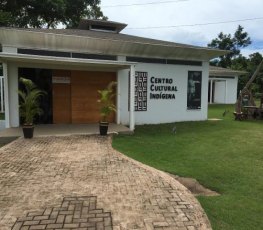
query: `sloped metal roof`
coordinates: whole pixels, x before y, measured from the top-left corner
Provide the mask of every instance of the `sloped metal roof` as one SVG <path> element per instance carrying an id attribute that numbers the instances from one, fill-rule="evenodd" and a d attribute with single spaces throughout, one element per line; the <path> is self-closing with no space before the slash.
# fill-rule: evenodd
<path id="1" fill-rule="evenodd" d="M 20 28 L 2 27 L 0 29 L 9 30 L 13 30 L 31 32 L 35 32 L 49 34 L 67 35 L 78 36 L 82 36 L 88 38 L 94 38 L 105 39 L 122 41 L 140 43 L 156 45 L 169 45 L 181 47 L 201 48 L 205 48 L 203 47 L 196 46 L 166 41 L 160 40 L 130 35 L 125 34 L 121 33 L 116 33 L 100 31 L 89 30 L 79 29 L 48 29 L 26 28 Z M 212 50 L 214 49 L 207 48 L 205 49 Z"/>
<path id="2" fill-rule="evenodd" d="M 8 28 L 2 27 L 0 30 L 0 43 L 4 45 L 18 47 L 26 47 L 42 49 L 63 50 L 83 52 L 89 52 L 101 54 L 107 54 L 144 57 L 169 58 L 192 60 L 202 60 L 207 61 L 213 58 L 226 54 L 228 52 L 220 50 L 203 47 L 189 45 L 159 40 L 140 37 L 119 33 L 114 33 L 88 30 L 68 29 L 35 29 L 13 28 Z"/>
<path id="3" fill-rule="evenodd" d="M 233 70 L 231 69 L 225 68 L 214 66 L 210 66 L 209 69 L 209 76 L 222 76 L 226 77 L 228 76 L 230 77 L 235 76 L 239 76 L 248 74 L 248 72 L 244 71 Z"/>

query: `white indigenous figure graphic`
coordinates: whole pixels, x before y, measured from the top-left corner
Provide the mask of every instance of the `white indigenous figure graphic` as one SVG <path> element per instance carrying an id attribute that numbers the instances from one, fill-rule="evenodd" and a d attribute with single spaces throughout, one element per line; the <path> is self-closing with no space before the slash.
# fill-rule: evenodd
<path id="1" fill-rule="evenodd" d="M 200 81 L 194 80 L 194 73 L 191 73 L 188 80 L 188 100 L 190 101 L 194 100 L 196 92 L 196 83 L 200 83 Z"/>
<path id="2" fill-rule="evenodd" d="M 201 107 L 201 92 L 202 92 L 201 88 L 202 76 L 202 72 L 200 71 L 189 71 L 188 74 L 188 80 L 187 103 L 187 109 L 200 109 Z"/>

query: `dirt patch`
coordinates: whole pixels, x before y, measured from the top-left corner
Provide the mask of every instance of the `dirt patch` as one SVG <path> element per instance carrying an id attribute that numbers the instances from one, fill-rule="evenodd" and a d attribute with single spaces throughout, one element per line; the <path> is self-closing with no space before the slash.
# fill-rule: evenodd
<path id="1" fill-rule="evenodd" d="M 8 144 L 17 139 L 19 137 L 0 137 L 0 148 L 3 146 Z"/>
<path id="2" fill-rule="evenodd" d="M 208 121 L 221 121 L 223 119 L 215 118 L 209 118 Z"/>
<path id="3" fill-rule="evenodd" d="M 170 174 L 168 175 L 170 175 L 175 179 L 178 181 L 190 190 L 192 194 L 194 194 L 196 196 L 200 195 L 205 196 L 219 196 L 220 194 L 207 188 L 206 188 L 197 181 L 196 179 L 192 178 L 180 177 L 176 175 Z"/>

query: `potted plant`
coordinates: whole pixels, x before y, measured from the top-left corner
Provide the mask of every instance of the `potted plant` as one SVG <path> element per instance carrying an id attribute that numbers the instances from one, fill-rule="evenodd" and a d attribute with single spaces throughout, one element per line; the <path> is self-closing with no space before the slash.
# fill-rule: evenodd
<path id="1" fill-rule="evenodd" d="M 100 135 L 107 135 L 108 127 L 109 125 L 108 118 L 111 114 L 111 113 L 116 111 L 116 107 L 113 102 L 115 96 L 114 89 L 115 85 L 116 87 L 116 82 L 110 82 L 106 88 L 102 90 L 98 90 L 99 95 L 99 99 L 98 102 L 100 105 L 100 115 L 101 119 L 99 124 L 100 130 Z"/>
<path id="2" fill-rule="evenodd" d="M 37 87 L 31 80 L 24 78 L 20 78 L 20 81 L 24 87 L 24 90 L 19 90 L 18 93 L 20 97 L 20 104 L 19 108 L 20 112 L 20 115 L 23 120 L 23 130 L 24 138 L 33 138 L 34 126 L 33 122 L 36 115 L 41 115 L 43 112 L 41 108 L 40 107 L 39 99 L 40 97 L 45 95 L 47 93 L 46 92 L 39 89 Z"/>

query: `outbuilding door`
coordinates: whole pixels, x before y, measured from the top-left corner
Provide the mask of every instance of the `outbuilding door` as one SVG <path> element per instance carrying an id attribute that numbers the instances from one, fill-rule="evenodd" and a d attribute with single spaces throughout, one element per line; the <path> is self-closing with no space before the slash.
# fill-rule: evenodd
<path id="1" fill-rule="evenodd" d="M 216 81 L 215 84 L 214 101 L 215 103 L 224 104 L 226 103 L 226 81 L 224 80 L 220 81 Z"/>

